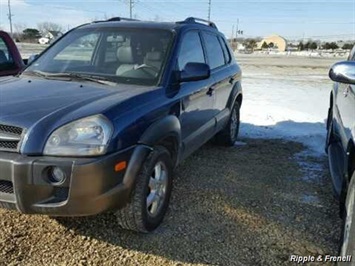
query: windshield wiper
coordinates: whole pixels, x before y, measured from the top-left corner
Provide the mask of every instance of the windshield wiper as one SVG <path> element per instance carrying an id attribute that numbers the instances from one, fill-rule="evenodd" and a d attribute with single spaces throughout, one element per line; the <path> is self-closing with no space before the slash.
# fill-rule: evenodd
<path id="1" fill-rule="evenodd" d="M 32 75 L 40 77 L 46 77 L 48 73 L 36 70 L 32 70 L 30 71 L 26 71 L 21 74 L 28 75 Z"/>
<path id="2" fill-rule="evenodd" d="M 96 75 L 86 74 L 71 72 L 64 72 L 62 73 L 49 73 L 44 77 L 47 78 L 67 78 L 81 80 L 95 82 L 100 84 L 109 85 L 114 85 L 118 84 L 109 79 L 108 78 Z"/>
<path id="3" fill-rule="evenodd" d="M 105 77 L 99 76 L 98 75 L 84 74 L 72 72 L 51 73 L 37 70 L 33 70 L 35 71 L 29 71 L 24 73 L 26 74 L 35 75 L 47 79 L 66 78 L 71 80 L 74 79 L 88 81 L 106 85 L 110 85 L 112 86 L 117 84 L 117 83 Z"/>

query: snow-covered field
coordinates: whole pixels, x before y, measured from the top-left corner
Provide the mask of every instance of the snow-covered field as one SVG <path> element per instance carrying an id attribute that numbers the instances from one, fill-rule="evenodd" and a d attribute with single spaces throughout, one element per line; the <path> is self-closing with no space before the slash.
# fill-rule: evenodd
<path id="1" fill-rule="evenodd" d="M 332 84 L 328 77 L 328 72 L 331 65 L 337 61 L 345 59 L 341 58 L 336 59 L 326 58 L 276 57 L 268 55 L 237 55 L 237 60 L 242 67 L 243 75 L 243 90 L 244 96 L 243 105 L 241 111 L 241 117 L 242 123 L 240 131 L 240 137 L 259 138 L 277 138 L 296 141 L 304 144 L 309 148 L 308 152 L 312 155 L 321 156 L 324 154 L 325 128 L 325 123 Z"/>

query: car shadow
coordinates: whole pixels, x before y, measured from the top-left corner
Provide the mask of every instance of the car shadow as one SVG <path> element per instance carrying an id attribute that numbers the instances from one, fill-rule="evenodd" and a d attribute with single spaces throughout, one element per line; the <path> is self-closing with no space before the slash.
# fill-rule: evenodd
<path id="1" fill-rule="evenodd" d="M 225 148 L 208 143 L 181 164 L 176 170 L 171 204 L 163 224 L 154 232 L 147 235 L 121 230 L 113 214 L 107 214 L 83 218 L 61 218 L 57 220 L 68 229 L 78 234 L 102 241 L 114 246 L 161 257 L 177 262 L 188 263 L 203 263 L 217 265 L 278 265 L 287 264 L 291 254 L 305 255 L 336 254 L 340 230 L 340 221 L 337 214 L 337 204 L 332 195 L 330 180 L 325 157 L 298 156 L 305 148 L 302 144 L 282 140 L 245 138 L 247 132 L 242 132 L 241 145 Z M 249 130 L 251 135 L 264 130 L 309 130 L 309 132 L 318 132 L 321 123 L 299 123 L 288 121 L 277 124 L 271 129 L 246 124 L 242 126 L 242 130 Z M 318 178 L 305 180 L 305 175 L 314 175 Z M 303 168 L 302 162 L 318 167 Z"/>

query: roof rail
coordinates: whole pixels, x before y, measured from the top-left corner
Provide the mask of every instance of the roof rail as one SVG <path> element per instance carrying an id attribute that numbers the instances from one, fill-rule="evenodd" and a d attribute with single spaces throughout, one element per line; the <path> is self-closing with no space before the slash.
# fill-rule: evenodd
<path id="1" fill-rule="evenodd" d="M 204 23 L 211 27 L 215 28 L 216 30 L 217 28 L 217 27 L 215 23 L 204 19 L 193 17 L 189 17 L 184 20 L 185 21 L 179 21 L 175 23 L 181 24 L 188 23 L 186 24 L 191 23 L 197 23 L 202 24 Z M 204 22 L 202 23 L 199 22 Z"/>
<path id="2" fill-rule="evenodd" d="M 120 17 L 114 17 L 107 20 L 108 21 L 140 21 L 136 19 L 135 19 Z"/>

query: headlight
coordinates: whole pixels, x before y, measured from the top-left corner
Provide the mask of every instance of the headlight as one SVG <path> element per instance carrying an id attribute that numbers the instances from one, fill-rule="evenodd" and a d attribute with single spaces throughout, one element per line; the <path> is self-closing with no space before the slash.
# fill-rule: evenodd
<path id="1" fill-rule="evenodd" d="M 90 156 L 101 155 L 105 153 L 107 148 L 107 145 L 113 133 L 113 126 L 103 115 L 95 115 L 75 121 L 63 126 L 52 133 L 47 141 L 44 151 L 44 155 L 69 156 Z"/>

